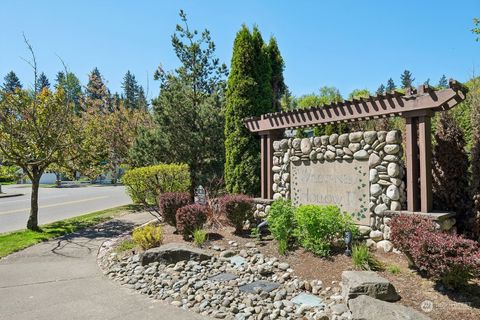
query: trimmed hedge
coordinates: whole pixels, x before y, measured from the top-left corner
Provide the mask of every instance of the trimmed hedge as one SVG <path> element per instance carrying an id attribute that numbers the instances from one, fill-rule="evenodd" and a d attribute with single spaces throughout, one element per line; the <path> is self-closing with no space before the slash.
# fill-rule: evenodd
<path id="1" fill-rule="evenodd" d="M 392 218 L 390 223 L 391 227 L 391 236 L 393 244 L 402 251 L 403 251 L 413 265 L 424 275 L 428 277 L 441 282 L 445 285 L 452 288 L 458 288 L 468 283 L 469 280 L 480 276 L 480 248 L 477 242 L 469 240 L 457 235 L 444 233 L 436 229 L 434 221 L 420 216 L 410 215 L 403 215 Z"/>
<path id="2" fill-rule="evenodd" d="M 122 179 L 123 184 L 127 186 L 127 191 L 133 202 L 136 203 L 151 205 L 157 205 L 157 202 L 159 194 L 167 192 L 183 192 L 188 191 L 191 184 L 190 180 L 189 167 L 185 164 L 161 164 L 157 165 L 132 169 L 127 171 L 123 176 Z"/>
<path id="3" fill-rule="evenodd" d="M 177 231 L 181 233 L 186 241 L 191 238 L 196 230 L 202 229 L 207 219 L 208 206 L 197 204 L 192 204 L 183 207 L 177 210 L 176 215 L 176 219 Z"/>
<path id="4" fill-rule="evenodd" d="M 172 226 L 176 227 L 176 214 L 177 210 L 186 205 L 191 204 L 191 195 L 187 192 L 168 192 L 166 193 L 160 194 L 158 201 L 159 208 L 160 212 L 164 219 L 166 223 Z"/>

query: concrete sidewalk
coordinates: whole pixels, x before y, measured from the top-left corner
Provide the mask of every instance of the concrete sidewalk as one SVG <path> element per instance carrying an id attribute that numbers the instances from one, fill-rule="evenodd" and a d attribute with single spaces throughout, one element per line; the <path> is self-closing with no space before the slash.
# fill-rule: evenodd
<path id="1" fill-rule="evenodd" d="M 136 319 L 166 319 L 170 320 L 197 319 L 208 319 L 204 317 L 149 298 L 119 285 L 104 277 L 97 265 L 96 260 L 97 251 L 102 242 L 151 219 L 149 213 L 139 213 L 124 216 L 106 223 L 102 228 L 89 229 L 31 247 L 0 260 L 0 319 L 39 319 L 43 320 L 62 319 Z"/>

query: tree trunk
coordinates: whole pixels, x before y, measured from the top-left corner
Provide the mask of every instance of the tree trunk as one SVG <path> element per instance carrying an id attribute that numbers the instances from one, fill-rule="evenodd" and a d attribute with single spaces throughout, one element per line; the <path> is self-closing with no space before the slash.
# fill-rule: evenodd
<path id="1" fill-rule="evenodd" d="M 38 223 L 38 199 L 39 183 L 41 175 L 41 172 L 37 171 L 32 174 L 32 183 L 31 202 L 31 206 L 30 215 L 27 224 L 27 228 L 31 230 L 35 230 L 35 231 L 39 230 Z"/>

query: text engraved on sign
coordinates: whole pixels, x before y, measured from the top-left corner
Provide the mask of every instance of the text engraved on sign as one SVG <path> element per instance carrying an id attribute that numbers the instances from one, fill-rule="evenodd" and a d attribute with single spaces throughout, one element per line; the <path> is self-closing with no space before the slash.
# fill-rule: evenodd
<path id="1" fill-rule="evenodd" d="M 308 204 L 333 205 L 337 205 L 344 211 L 352 215 L 358 223 L 364 224 L 368 224 L 368 203 L 369 199 L 368 162 L 354 160 L 351 162 L 307 162 L 291 164 L 292 185 L 291 189 L 292 193 L 292 200 L 295 205 Z"/>

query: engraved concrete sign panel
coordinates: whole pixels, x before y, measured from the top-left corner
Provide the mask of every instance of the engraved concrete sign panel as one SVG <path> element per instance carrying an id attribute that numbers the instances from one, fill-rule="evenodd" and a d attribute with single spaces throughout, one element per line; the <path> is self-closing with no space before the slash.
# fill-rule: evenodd
<path id="1" fill-rule="evenodd" d="M 344 161 L 324 162 L 313 162 L 309 161 L 295 163 L 291 162 L 291 196 L 293 204 L 297 206 L 303 204 L 336 205 L 342 210 L 352 215 L 356 223 L 368 225 L 369 223 L 368 207 L 369 201 L 369 190 L 368 161 L 360 161 L 355 160 L 348 162 Z"/>

